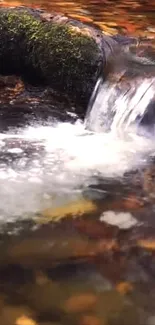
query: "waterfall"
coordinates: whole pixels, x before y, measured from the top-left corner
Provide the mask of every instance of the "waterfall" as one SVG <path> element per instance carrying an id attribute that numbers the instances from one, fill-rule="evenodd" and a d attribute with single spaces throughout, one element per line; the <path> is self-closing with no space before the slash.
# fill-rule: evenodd
<path id="1" fill-rule="evenodd" d="M 85 127 L 90 130 L 94 132 L 103 132 L 125 130 L 129 129 L 131 126 L 138 127 L 145 116 L 148 112 L 152 103 L 153 107 L 153 101 L 155 93 L 155 77 L 150 75 L 145 74 L 140 76 L 139 73 L 129 75 L 129 71 L 124 67 L 119 71 L 114 71 L 112 75 L 104 82 L 102 76 L 98 79 L 89 104 L 85 119 Z"/>
<path id="2" fill-rule="evenodd" d="M 77 119 L 74 123 L 66 122 L 59 122 L 54 119 L 46 123 L 36 122 L 19 129 L 11 129 L 6 132 L 0 133 L 0 224 L 4 222 L 11 222 L 20 218 L 31 218 L 42 211 L 47 208 L 55 208 L 73 200 L 78 200 L 83 197 L 92 184 L 98 185 L 99 180 L 103 180 L 103 184 L 113 180 L 122 180 L 125 173 L 142 168 L 147 164 L 148 160 L 154 158 L 154 135 L 146 136 L 135 131 L 134 125 L 138 126 L 149 111 L 149 116 L 148 120 L 155 116 L 154 112 L 149 104 L 153 103 L 155 90 L 155 70 L 150 76 L 146 70 L 143 76 L 137 72 L 137 65 L 130 75 L 128 65 L 124 64 L 119 70 L 119 64 L 107 77 L 104 82 L 101 76 L 97 82 L 89 104 L 88 110 L 84 121 Z M 97 192 L 92 195 L 98 195 L 98 190 Z"/>

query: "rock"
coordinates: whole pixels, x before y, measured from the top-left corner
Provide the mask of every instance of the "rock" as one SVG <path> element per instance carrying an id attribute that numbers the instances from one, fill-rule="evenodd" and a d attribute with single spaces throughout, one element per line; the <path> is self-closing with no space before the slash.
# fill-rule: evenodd
<path id="1" fill-rule="evenodd" d="M 0 124 L 2 132 L 11 128 L 18 127 L 22 127 L 28 124 L 35 122 L 43 123 L 50 122 L 59 121 L 66 122 L 72 122 L 76 121 L 77 117 L 76 111 L 80 117 L 83 117 L 83 109 L 79 106 L 75 107 L 67 95 L 60 94 L 49 87 L 45 86 L 34 86 L 30 85 L 25 82 L 20 78 L 14 75 L 9 76 L 0 76 Z"/>
<path id="2" fill-rule="evenodd" d="M 27 238 L 22 240 L 22 238 L 17 238 L 17 243 L 15 239 L 14 241 L 7 244 L 5 253 L 1 255 L 2 263 L 8 263 L 17 264 L 21 265 L 21 266 L 34 268 L 39 267 L 53 267 L 60 264 L 70 263 L 70 261 L 77 263 L 84 261 L 88 261 L 98 256 L 103 255 L 111 255 L 113 252 L 118 251 L 117 241 L 113 240 L 101 240 L 94 243 L 92 240 L 85 239 L 80 236 L 74 235 L 70 233 L 70 239 L 67 235 L 63 236 L 60 232 L 58 239 L 51 231 L 51 236 L 40 236 L 43 238 L 35 238 L 35 233 L 33 238 Z"/>
<path id="3" fill-rule="evenodd" d="M 24 7 L 0 8 L 0 59 L 2 63 L 0 73 L 5 75 L 12 74 L 21 76 L 23 80 L 37 86 L 41 85 L 45 88 L 49 87 L 57 91 L 59 95 L 65 94 L 74 106 L 76 111 L 84 116 L 89 100 L 99 75 L 102 73 L 105 81 L 107 74 L 113 73 L 113 80 L 116 78 L 121 87 L 126 88 L 126 81 L 118 80 L 118 73 L 126 66 L 126 74 L 128 80 L 137 79 L 152 73 L 153 63 L 150 70 L 149 58 L 153 58 L 154 46 L 145 42 L 141 42 L 137 39 L 119 35 L 112 36 L 107 36 L 99 29 L 66 16 L 54 13 L 47 13 L 41 10 L 28 8 Z M 39 111 L 40 118 L 44 118 L 54 113 L 46 104 L 43 108 L 37 102 L 39 95 L 34 98 L 31 108 L 31 116 L 33 111 L 35 117 Z M 17 96 L 21 91 L 21 85 L 14 88 Z M 13 109 L 17 110 L 18 102 L 13 102 Z M 25 111 L 25 106 L 22 104 L 20 111 Z M 141 68 L 139 77 L 139 67 L 137 70 L 137 64 Z M 148 60 L 145 60 L 145 55 L 148 56 Z M 8 86 L 11 82 L 7 80 Z M 62 112 L 62 107 L 58 110 Z M 147 116 L 143 121 L 147 121 Z M 2 85 L 5 85 L 3 80 Z M 20 48 L 18 45 L 20 41 Z"/>
<path id="4" fill-rule="evenodd" d="M 103 37 L 101 31 L 72 19 L 70 19 L 62 15 L 50 14 L 37 10 L 22 7 L 16 8 L 0 8 L 0 59 L 2 63 L 0 73 L 6 74 L 15 73 L 23 76 L 32 82 L 37 83 L 47 84 L 58 90 L 66 93 L 77 102 L 81 102 L 84 106 L 88 101 L 98 76 L 101 66 L 104 66 L 106 59 L 111 52 L 112 46 L 116 41 L 107 36 Z"/>

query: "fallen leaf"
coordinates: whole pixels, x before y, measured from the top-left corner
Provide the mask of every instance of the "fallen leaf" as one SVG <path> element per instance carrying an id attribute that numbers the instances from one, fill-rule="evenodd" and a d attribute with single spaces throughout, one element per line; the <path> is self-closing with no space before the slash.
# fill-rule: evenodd
<path id="1" fill-rule="evenodd" d="M 131 283 L 129 282 L 121 282 L 116 285 L 116 289 L 119 293 L 123 295 L 127 294 L 127 293 L 132 291 L 133 289 L 133 287 Z"/>
<path id="2" fill-rule="evenodd" d="M 37 325 L 37 323 L 35 321 L 28 317 L 23 315 L 24 316 L 19 317 L 16 321 L 15 324 L 18 325 Z"/>
<path id="3" fill-rule="evenodd" d="M 47 209 L 42 212 L 42 218 L 38 219 L 38 222 L 43 223 L 45 223 L 51 221 L 58 221 L 61 219 L 66 217 L 67 216 L 78 217 L 84 214 L 89 213 L 95 212 L 97 210 L 97 206 L 91 201 L 90 201 L 82 199 L 81 200 L 75 201 L 56 208 L 51 208 Z"/>
<path id="4" fill-rule="evenodd" d="M 146 249 L 154 251 L 155 249 L 155 241 L 151 240 L 147 240 L 143 239 L 145 240 L 138 240 L 137 245 L 138 243 L 138 246 Z"/>

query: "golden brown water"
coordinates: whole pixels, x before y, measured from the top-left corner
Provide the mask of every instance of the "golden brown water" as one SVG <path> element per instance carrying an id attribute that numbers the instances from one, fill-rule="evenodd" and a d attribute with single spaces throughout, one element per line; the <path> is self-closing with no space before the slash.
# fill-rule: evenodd
<path id="1" fill-rule="evenodd" d="M 5 244 L 1 239 L 0 272 L 0 325 L 149 325 L 155 325 L 155 257 L 154 184 L 154 169 L 147 168 L 142 174 L 136 174 L 133 178 L 129 188 L 125 194 L 124 186 L 119 183 L 111 185 L 111 194 L 108 198 L 93 202 L 88 200 L 82 200 L 54 210 L 44 211 L 43 216 L 46 220 L 45 224 L 40 223 L 40 227 L 30 231 L 31 223 L 25 222 L 24 229 L 19 236 L 13 236 L 9 228 L 6 232 Z M 1 6 L 24 5 L 44 8 L 49 11 L 58 11 L 89 23 L 95 23 L 107 33 L 112 34 L 118 33 L 143 36 L 150 38 L 155 38 L 155 3 L 148 1 L 112 1 L 108 0 L 76 1 L 29 1 L 1 1 Z M 121 230 L 114 226 L 99 222 L 98 217 L 102 212 L 108 210 L 134 213 L 139 221 L 139 227 L 126 230 Z M 53 215 L 59 217 L 64 217 L 62 222 L 54 224 L 46 223 L 52 219 Z M 10 94 L 22 90 L 22 84 L 18 83 Z M 23 226 L 20 222 L 15 225 L 15 230 Z M 68 220 L 68 216 L 78 216 L 78 218 Z M 145 197 L 140 194 L 141 188 L 145 193 Z"/>
<path id="2" fill-rule="evenodd" d="M 132 34 L 142 36 L 147 36 L 153 39 L 155 31 L 155 5 L 154 1 L 148 1 L 150 0 L 142 1 L 136 1 L 128 0 L 130 1 L 118 0 L 87 0 L 69 1 L 71 0 L 64 1 L 58 0 L 54 1 L 42 0 L 27 0 L 23 1 L 1 0 L 1 5 L 8 6 L 14 6 L 23 5 L 43 8 L 48 11 L 55 11 L 63 13 L 68 15 L 76 19 L 81 19 L 83 22 L 94 23 L 96 24 L 106 32 L 112 34 L 119 32 L 126 34 Z"/>

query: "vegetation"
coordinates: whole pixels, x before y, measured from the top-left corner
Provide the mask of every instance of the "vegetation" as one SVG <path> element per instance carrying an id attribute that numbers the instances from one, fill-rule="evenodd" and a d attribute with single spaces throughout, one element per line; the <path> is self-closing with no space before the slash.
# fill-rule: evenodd
<path id="1" fill-rule="evenodd" d="M 58 90 L 63 91 L 68 94 L 74 99 L 84 103 L 88 100 L 94 86 L 96 80 L 99 67 L 101 63 L 101 50 L 95 41 L 91 36 L 85 35 L 68 25 L 41 20 L 39 13 L 30 9 L 14 8 L 10 9 L 0 9 L 0 57 L 1 63 L 0 72 L 5 74 L 8 73 L 14 73 L 22 75 L 34 81 L 41 82 L 50 85 Z"/>

